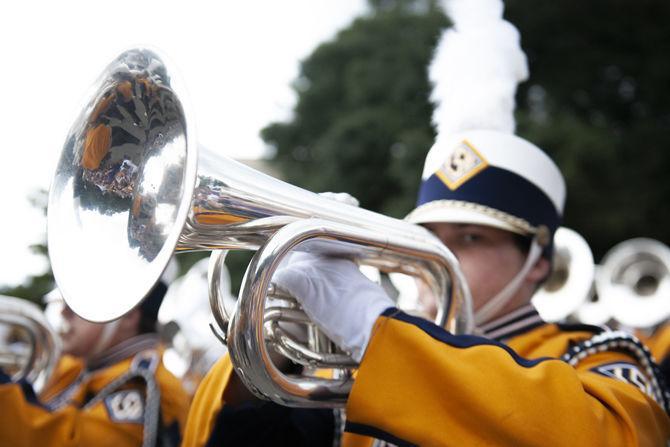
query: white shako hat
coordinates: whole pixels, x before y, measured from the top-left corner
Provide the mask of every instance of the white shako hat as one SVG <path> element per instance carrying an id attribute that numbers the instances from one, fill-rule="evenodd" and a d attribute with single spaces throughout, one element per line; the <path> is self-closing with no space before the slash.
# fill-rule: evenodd
<path id="1" fill-rule="evenodd" d="M 550 245 L 554 233 L 561 221 L 566 192 L 564 179 L 555 163 L 538 147 L 515 135 L 493 130 L 470 130 L 439 137 L 427 155 L 416 207 L 406 218 L 410 222 L 419 224 L 432 222 L 469 223 L 490 226 L 529 236 L 537 236 L 545 241 L 542 245 Z"/>

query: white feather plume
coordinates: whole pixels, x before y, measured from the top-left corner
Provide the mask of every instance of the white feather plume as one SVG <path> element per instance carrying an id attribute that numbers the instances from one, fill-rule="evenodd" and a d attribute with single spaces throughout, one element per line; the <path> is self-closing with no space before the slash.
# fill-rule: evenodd
<path id="1" fill-rule="evenodd" d="M 520 35 L 516 28 L 502 18 L 504 8 L 502 0 L 443 0 L 443 8 L 454 24 L 442 34 L 429 69 L 430 80 L 433 84 L 432 99 L 436 106 L 432 117 L 439 134 L 445 136 L 453 133 L 473 129 L 496 130 L 507 133 L 514 133 L 515 128 L 514 111 L 517 84 L 528 78 L 527 60 L 520 46 Z"/>

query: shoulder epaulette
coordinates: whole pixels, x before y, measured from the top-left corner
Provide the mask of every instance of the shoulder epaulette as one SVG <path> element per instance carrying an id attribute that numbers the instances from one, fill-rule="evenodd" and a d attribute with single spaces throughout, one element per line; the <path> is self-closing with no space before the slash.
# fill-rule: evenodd
<path id="1" fill-rule="evenodd" d="M 588 339 L 571 346 L 561 359 L 574 367 L 589 356 L 606 351 L 615 351 L 624 353 L 634 358 L 643 369 L 642 371 L 649 380 L 648 390 L 643 390 L 659 404 L 670 415 L 670 393 L 667 388 L 660 370 L 648 348 L 634 336 L 622 331 L 616 331 L 604 330 Z"/>

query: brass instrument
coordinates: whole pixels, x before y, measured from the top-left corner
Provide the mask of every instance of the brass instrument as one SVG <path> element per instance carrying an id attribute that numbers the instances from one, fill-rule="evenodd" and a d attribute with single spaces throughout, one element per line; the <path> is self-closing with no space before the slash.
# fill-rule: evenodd
<path id="1" fill-rule="evenodd" d="M 601 278 L 603 273 L 600 265 L 595 265 L 594 276 L 594 281 L 587 300 L 581 304 L 575 312 L 573 316 L 576 321 L 581 323 L 599 326 L 604 325 L 612 326 L 612 311 L 603 300 L 601 300 L 598 288 L 598 284 L 602 282 Z"/>
<path id="2" fill-rule="evenodd" d="M 597 286 L 600 299 L 610 311 L 613 319 L 625 327 L 639 329 L 651 328 L 670 318 L 670 248 L 659 241 L 646 238 L 635 238 L 621 242 L 609 250 L 602 259 Z"/>
<path id="3" fill-rule="evenodd" d="M 593 256 L 590 247 L 583 237 L 573 230 L 561 226 L 556 232 L 554 238 L 554 252 L 551 275 L 533 297 L 533 303 L 544 320 L 551 322 L 558 322 L 566 319 L 580 308 L 592 293 L 595 273 Z"/>
<path id="4" fill-rule="evenodd" d="M 138 304 L 155 283 L 175 251 L 220 250 L 212 258 L 210 269 L 210 301 L 221 339 L 226 341 L 234 367 L 244 382 L 256 395 L 289 406 L 336 407 L 345 403 L 352 381 L 347 368 L 353 364 L 347 353 L 321 349 L 323 337 L 312 337 L 312 347 L 300 343 L 282 328 L 288 324 L 313 326 L 290 297 L 268 296 L 272 275 L 282 259 L 294 249 L 350 258 L 359 263 L 420 277 L 440 300 L 436 322 L 457 334 L 471 331 L 472 315 L 469 292 L 454 255 L 426 229 L 349 205 L 338 203 L 264 175 L 235 161 L 203 151 L 198 156 L 195 134 L 181 85 L 162 57 L 148 49 L 135 49 L 120 54 L 101 75 L 90 99 L 68 134 L 50 190 L 48 213 L 48 238 L 49 252 L 56 281 L 68 305 L 79 315 L 91 321 L 102 322 L 118 318 Z M 234 315 L 227 314 L 217 282 L 226 251 L 232 249 L 257 250 L 246 273 Z M 322 367 L 333 368 L 335 379 L 288 375 L 277 369 L 270 357 L 269 347 L 312 369 Z"/>
<path id="5" fill-rule="evenodd" d="M 32 384 L 37 394 L 41 391 L 52 372 L 60 356 L 61 349 L 60 340 L 49 324 L 40 308 L 31 302 L 18 298 L 0 295 L 0 367 L 15 381 L 24 380 Z"/>

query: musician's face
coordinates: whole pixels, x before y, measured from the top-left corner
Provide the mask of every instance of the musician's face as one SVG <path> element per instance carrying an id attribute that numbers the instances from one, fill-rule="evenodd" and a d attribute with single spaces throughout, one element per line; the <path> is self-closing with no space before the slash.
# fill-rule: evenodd
<path id="1" fill-rule="evenodd" d="M 62 315 L 64 322 L 60 331 L 63 344 L 63 352 L 77 357 L 86 358 L 92 353 L 103 330 L 105 324 L 93 323 L 78 317 L 66 304 L 63 308 Z"/>
<path id="2" fill-rule="evenodd" d="M 471 291 L 473 300 L 473 309 L 476 311 L 505 287 L 519 272 L 525 262 L 527 254 L 520 249 L 515 240 L 514 235 L 510 232 L 487 226 L 468 224 L 431 223 L 424 225 L 430 230 L 455 254 Z M 504 313 L 528 302 L 535 290 L 537 282 L 543 278 L 548 268 L 548 263 L 543 260 L 537 266 L 530 271 L 516 295 L 505 308 L 501 310 L 500 314 Z"/>

